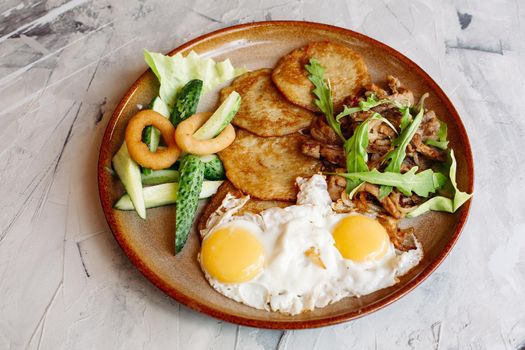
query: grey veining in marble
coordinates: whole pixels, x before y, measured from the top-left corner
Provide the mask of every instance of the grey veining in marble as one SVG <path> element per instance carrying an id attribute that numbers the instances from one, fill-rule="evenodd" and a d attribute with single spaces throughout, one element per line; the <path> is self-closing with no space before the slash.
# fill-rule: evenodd
<path id="1" fill-rule="evenodd" d="M 459 0 L 359 1 L 265 0 L 256 1 L 80 0 L 3 0 L 0 5 L 0 194 L 0 349 L 350 349 L 524 349 L 525 343 L 525 168 L 523 100 L 525 96 L 525 4 L 522 0 L 478 1 Z M 276 19 L 296 19 L 328 23 L 356 30 L 393 46 L 423 67 L 443 88 L 459 110 L 471 138 L 475 158 L 476 194 L 469 221 L 459 242 L 442 266 L 416 290 L 387 308 L 356 321 L 322 329 L 284 332 L 253 329 L 220 322 L 179 305 L 151 285 L 128 261 L 110 234 L 98 201 L 96 170 L 98 147 L 109 116 L 128 87 L 146 67 L 141 54 L 142 48 L 165 52 L 198 35 L 233 24 Z"/>

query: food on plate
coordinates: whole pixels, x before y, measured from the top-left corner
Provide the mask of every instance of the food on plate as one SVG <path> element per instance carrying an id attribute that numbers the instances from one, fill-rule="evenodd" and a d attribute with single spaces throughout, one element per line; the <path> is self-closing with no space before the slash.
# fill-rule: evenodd
<path id="1" fill-rule="evenodd" d="M 220 85 L 246 72 L 246 68 L 234 68 L 229 59 L 220 62 L 216 62 L 212 59 L 203 57 L 192 51 L 186 56 L 178 53 L 173 56 L 169 56 L 144 50 L 144 58 L 149 67 L 159 80 L 160 86 L 158 95 L 171 111 L 176 103 L 177 97 L 183 86 L 193 79 L 198 79 L 203 82 L 202 91 L 203 94 L 208 93 Z"/>
<path id="2" fill-rule="evenodd" d="M 212 139 L 202 140 L 197 139 L 194 135 L 197 129 L 203 125 L 210 117 L 212 113 L 206 112 L 194 114 L 189 118 L 180 123 L 175 132 L 175 138 L 178 145 L 184 152 L 186 152 L 198 155 L 208 155 L 213 154 L 222 150 L 229 146 L 235 140 L 235 129 L 229 124 L 220 132 L 218 136 Z"/>
<path id="3" fill-rule="evenodd" d="M 174 164 L 180 155 L 180 150 L 173 137 L 175 129 L 171 122 L 158 113 L 152 110 L 143 110 L 132 117 L 128 123 L 125 134 L 125 140 L 130 156 L 140 165 L 154 170 L 158 170 L 167 168 Z M 142 140 L 142 134 L 145 127 L 150 125 L 156 127 L 160 132 L 168 148 L 157 149 L 155 152 L 151 152 L 149 148 Z"/>
<path id="4" fill-rule="evenodd" d="M 245 73 L 234 80 L 231 85 L 226 87 L 221 90 L 220 95 L 221 100 L 225 100 L 232 91 L 237 91 L 241 95 L 243 103 L 241 105 L 240 109 L 232 122 L 235 125 L 259 136 L 265 137 L 276 136 L 283 136 L 297 132 L 308 127 L 315 116 L 315 114 L 303 108 L 297 106 L 291 103 L 280 93 L 271 80 L 271 69 L 261 69 L 251 72 Z"/>
<path id="5" fill-rule="evenodd" d="M 175 204 L 175 255 L 182 251 L 197 216 L 199 200 L 211 197 L 198 219 L 198 230 L 202 240 L 197 258 L 209 284 L 226 297 L 259 309 L 295 315 L 352 296 L 362 296 L 393 285 L 421 261 L 424 253 L 414 228 L 400 224 L 404 218 L 416 217 L 432 210 L 453 213 L 472 196 L 459 189 L 456 180 L 457 162 L 449 145 L 447 124 L 425 105 L 428 94 L 417 97 L 394 76 L 387 76 L 387 86 L 372 84 L 364 61 L 356 51 L 342 44 L 327 42 L 314 42 L 293 51 L 281 58 L 273 70 L 267 68 L 249 72 L 234 68 L 228 60 L 218 63 L 191 53 L 185 57 L 179 54 L 171 57 L 145 51 L 145 58 L 160 82 L 159 92 L 146 109 L 137 113 L 127 125 L 125 141 L 112 160 L 113 166 L 126 191 L 115 203 L 115 209 L 134 211 L 145 220 L 146 209 Z M 220 91 L 220 105 L 213 111 L 197 111 L 201 95 L 217 89 L 219 85 L 238 77 Z"/>
<path id="6" fill-rule="evenodd" d="M 302 144 L 302 152 L 312 157 L 323 160 L 325 172 L 329 174 L 329 190 L 337 211 L 346 212 L 357 211 L 364 212 L 371 211 L 383 213 L 397 220 L 405 217 L 414 217 L 432 209 L 453 212 L 472 196 L 458 190 L 455 181 L 456 162 L 453 151 L 446 152 L 448 146 L 446 123 L 438 119 L 434 111 L 425 109 L 424 103 L 428 95 L 424 94 L 417 105 L 413 105 L 414 97 L 411 91 L 403 87 L 398 79 L 392 76 L 387 76 L 389 92 L 374 84 L 369 85 L 363 95 L 349 97 L 350 103 L 339 114 L 334 115 L 330 89 L 323 76 L 324 69 L 315 58 L 305 66 L 316 88 L 313 92 L 317 103 L 326 118 L 326 122 L 319 121 L 309 130 L 316 139 Z M 449 177 L 441 171 L 435 171 L 440 167 L 449 167 Z M 331 128 L 334 134 L 329 137 L 323 138 Z M 428 200 L 430 204 L 417 208 Z M 435 192 L 441 195 L 430 198 Z M 321 125 L 321 130 L 315 131 Z"/>
<path id="7" fill-rule="evenodd" d="M 190 231 L 197 208 L 199 197 L 204 179 L 204 164 L 197 156 L 187 153 L 181 161 L 180 170 L 180 179 L 176 201 L 176 223 L 175 252 L 177 253 L 181 251 L 186 241 Z"/>
<path id="8" fill-rule="evenodd" d="M 172 57 L 146 51 L 143 56 L 160 83 L 159 95 L 154 98 L 146 110 L 138 113 L 139 115 L 143 112 L 148 115 L 159 115 L 165 118 L 175 127 L 195 111 L 201 95 L 221 84 L 245 72 L 245 68 L 235 69 L 229 60 L 216 62 L 208 58 L 203 58 L 191 51 L 185 58 L 180 53 Z M 182 202 L 179 209 L 185 213 L 178 219 L 182 222 L 179 228 L 179 251 L 181 242 L 185 242 L 190 226 L 185 219 L 193 211 L 192 221 L 195 214 L 195 192 L 199 198 L 199 192 L 206 192 L 207 196 L 211 196 L 218 186 L 210 186 L 200 179 L 206 172 L 216 180 L 220 180 L 220 168 L 217 164 L 218 158 L 210 163 L 192 159 L 191 164 L 201 164 L 187 168 L 200 170 L 178 172 L 179 162 L 171 165 L 169 169 L 163 169 L 158 172 L 149 168 L 148 158 L 141 168 L 130 154 L 125 141 L 112 159 L 114 169 L 125 189 L 134 209 L 142 219 L 146 219 L 146 205 L 144 197 L 145 186 L 170 183 L 172 189 L 177 180 L 177 197 L 174 202 Z M 199 139 L 203 141 L 208 139 L 211 132 L 215 138 L 224 128 L 228 128 L 240 102 L 239 94 L 231 93 L 232 97 L 211 116 L 197 132 L 200 132 Z M 153 125 L 144 125 L 143 139 L 137 138 L 136 125 L 131 140 L 146 153 L 148 149 L 154 159 L 162 154 L 165 147 L 160 148 L 160 131 Z M 159 202 L 157 198 L 153 201 L 155 205 L 168 205 L 174 200 L 168 192 Z M 177 143 L 171 131 L 171 138 L 165 131 L 164 142 L 169 146 Z M 165 123 L 157 117 L 154 124 L 150 119 L 147 123 L 167 128 Z M 124 210 L 129 207 L 129 203 L 119 202 L 118 206 Z M 188 199 L 181 199 L 180 193 L 192 192 Z M 148 194 L 159 194 L 155 189 L 147 189 Z M 188 190 L 189 185 L 198 186 Z M 148 206 L 152 205 L 150 197 Z"/>
<path id="9" fill-rule="evenodd" d="M 152 153 L 156 151 L 160 141 L 160 131 L 152 125 L 147 125 L 143 132 L 142 140 Z M 167 106 L 160 98 L 161 97 L 156 96 L 150 103 L 149 108 L 167 118 L 169 117 L 170 113 Z M 142 174 L 146 175 L 150 174 L 152 170 L 148 168 L 142 167 Z"/>
<path id="10" fill-rule="evenodd" d="M 177 198 L 179 186 L 178 182 L 170 182 L 146 187 L 143 190 L 143 192 L 145 205 L 147 209 L 173 204 L 175 204 Z M 208 198 L 217 192 L 217 190 L 223 182 L 221 179 L 217 181 L 203 181 L 202 187 L 198 198 L 203 199 Z M 134 210 L 133 204 L 128 194 L 124 194 L 114 205 L 115 208 L 121 210 Z"/>
<path id="11" fill-rule="evenodd" d="M 112 159 L 112 166 L 118 176 L 131 200 L 137 213 L 142 219 L 146 219 L 146 210 L 144 201 L 141 177 L 140 167 L 130 156 L 125 142 L 124 142 Z"/>
<path id="12" fill-rule="evenodd" d="M 185 85 L 181 89 L 177 95 L 174 105 L 173 110 L 171 113 L 170 118 L 171 123 L 176 126 L 181 122 L 188 118 L 196 112 L 202 91 L 203 81 L 199 79 L 192 79 Z"/>
<path id="13" fill-rule="evenodd" d="M 142 173 L 141 176 L 141 181 L 143 185 L 156 185 L 160 184 L 173 182 L 177 182 L 179 178 L 179 173 L 177 170 L 169 169 L 161 170 L 150 171 L 146 174 Z"/>
<path id="14" fill-rule="evenodd" d="M 280 59 L 273 71 L 272 76 L 273 82 L 285 97 L 293 103 L 315 112 L 320 111 L 312 95 L 313 86 L 304 67 L 311 58 L 315 58 L 326 70 L 326 79 L 330 81 L 332 96 L 336 110 L 342 106 L 344 99 L 350 96 L 356 96 L 364 86 L 371 82 L 365 62 L 357 52 L 345 45 L 331 42 L 312 42 L 305 46 L 294 50 Z"/>
<path id="15" fill-rule="evenodd" d="M 204 175 L 205 179 L 210 180 L 223 180 L 226 176 L 224 167 L 218 156 L 215 154 L 202 156 L 201 155 L 200 159 L 204 164 Z"/>
<path id="16" fill-rule="evenodd" d="M 201 230 L 205 228 L 207 221 L 211 214 L 215 212 L 221 205 L 226 196 L 229 195 L 238 198 L 245 197 L 246 195 L 236 188 L 230 181 L 227 180 L 223 182 L 207 204 L 201 214 L 198 223 L 198 230 Z M 245 213 L 257 214 L 266 209 L 277 207 L 283 208 L 294 204 L 294 202 L 282 201 L 268 201 L 251 198 L 233 215 L 242 215 Z"/>
<path id="17" fill-rule="evenodd" d="M 271 200 L 294 201 L 298 192 L 294 182 L 297 177 L 309 177 L 321 170 L 321 161 L 302 154 L 300 146 L 308 138 L 300 134 L 295 134 L 279 137 L 259 137 L 239 128 L 235 141 L 230 146 L 219 153 L 220 158 L 224 165 L 227 177 L 235 187 L 257 199 Z"/>
<path id="18" fill-rule="evenodd" d="M 198 140 L 205 140 L 217 137 L 225 127 L 230 126 L 232 120 L 238 111 L 241 103 L 241 96 L 236 91 L 232 91 L 209 118 L 204 125 L 203 125 L 197 130 L 193 136 Z"/>
<path id="19" fill-rule="evenodd" d="M 326 181 L 322 175 L 314 175 L 308 179 L 298 178 L 299 191 L 296 204 L 285 208 L 269 208 L 257 214 L 234 215 L 247 203 L 248 197 L 237 198 L 228 194 L 221 205 L 208 219 L 205 228 L 201 230 L 202 242 L 198 258 L 206 278 L 212 287 L 222 294 L 234 300 L 259 309 L 283 312 L 293 315 L 332 303 L 349 296 L 362 296 L 393 285 L 414 266 L 418 264 L 423 255 L 421 246 L 414 236 L 415 250 L 397 251 L 390 241 L 385 229 L 372 215 L 335 213 L 331 207 L 332 201 L 328 193 Z"/>

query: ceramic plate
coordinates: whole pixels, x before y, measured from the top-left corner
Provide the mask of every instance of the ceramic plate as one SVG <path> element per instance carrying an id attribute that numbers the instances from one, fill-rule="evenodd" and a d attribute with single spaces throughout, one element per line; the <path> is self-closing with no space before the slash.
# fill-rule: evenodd
<path id="1" fill-rule="evenodd" d="M 192 234 L 181 254 L 174 256 L 175 211 L 172 206 L 148 210 L 148 220 L 143 222 L 132 210 L 128 212 L 113 210 L 112 205 L 124 191 L 119 181 L 112 177 L 105 168 L 111 166 L 111 158 L 123 142 L 124 130 L 128 120 L 138 111 L 137 104 L 146 105 L 157 94 L 159 85 L 151 71 L 146 71 L 133 85 L 121 101 L 108 124 L 101 146 L 98 168 L 99 193 L 105 216 L 116 239 L 135 266 L 154 284 L 164 292 L 181 303 L 193 309 L 230 322 L 256 327 L 282 329 L 297 329 L 324 326 L 354 319 L 379 309 L 393 302 L 414 288 L 433 272 L 450 251 L 459 236 L 469 211 L 470 201 L 454 214 L 432 213 L 406 222 L 406 226 L 414 226 L 416 235 L 423 245 L 426 257 L 395 285 L 360 298 L 347 298 L 324 308 L 294 316 L 257 310 L 233 301 L 214 291 L 207 283 L 200 269 L 196 258 L 199 247 L 199 240 L 196 233 Z M 360 34 L 342 28 L 316 23 L 283 21 L 252 23 L 223 29 L 197 38 L 173 50 L 170 55 L 180 52 L 186 54 L 193 50 L 200 54 L 219 60 L 229 58 L 235 66 L 245 66 L 250 69 L 273 67 L 279 58 L 294 49 L 312 41 L 328 40 L 345 44 L 357 51 L 364 57 L 374 82 L 384 81 L 387 74 L 395 75 L 418 96 L 427 91 L 431 94 L 426 105 L 435 111 L 439 117 L 448 123 L 449 138 L 458 162 L 458 181 L 460 188 L 469 192 L 473 192 L 473 164 L 471 151 L 466 132 L 458 114 L 445 94 L 431 78 L 412 61 L 386 45 Z"/>

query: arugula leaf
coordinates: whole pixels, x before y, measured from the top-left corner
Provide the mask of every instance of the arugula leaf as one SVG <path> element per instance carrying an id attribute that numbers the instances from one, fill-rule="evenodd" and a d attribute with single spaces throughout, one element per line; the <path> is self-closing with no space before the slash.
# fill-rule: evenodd
<path id="1" fill-rule="evenodd" d="M 347 107 L 349 106 L 344 105 L 343 108 L 344 108 L 343 111 L 338 114 L 335 118 L 336 121 L 339 122 L 341 118 L 342 118 L 351 114 L 355 113 L 356 112 L 352 110 L 356 107 L 352 108 Z"/>
<path id="2" fill-rule="evenodd" d="M 414 167 L 408 172 L 403 174 L 386 172 L 382 173 L 375 169 L 369 172 L 351 173 L 337 173 L 337 175 L 342 176 L 348 179 L 358 179 L 362 181 L 379 185 L 388 185 L 396 188 L 402 193 L 409 196 L 413 192 L 420 196 L 427 197 L 430 193 L 434 193 L 437 189 L 441 188 L 446 182 L 446 177 L 440 173 L 436 173 L 429 169 L 419 173 L 416 173 L 418 167 Z"/>
<path id="3" fill-rule="evenodd" d="M 422 197 L 427 197 L 445 184 L 447 179 L 443 174 L 434 172 L 430 169 L 417 173 L 418 167 L 414 167 L 404 174 L 391 172 L 379 172 L 376 168 L 368 172 L 346 173 L 338 173 L 336 174 L 351 180 L 359 180 L 370 183 L 380 185 L 385 185 L 397 188 L 402 194 L 409 196 L 413 192 Z"/>
<path id="4" fill-rule="evenodd" d="M 421 107 L 420 111 L 414 119 L 401 133 L 392 143 L 396 148 L 389 152 L 384 160 L 389 162 L 385 169 L 385 172 L 400 172 L 401 167 L 402 163 L 406 156 L 406 148 L 412 139 L 420 125 L 422 121 L 425 108 Z M 392 188 L 391 186 L 381 186 L 379 193 L 379 198 L 381 199 L 387 196 L 391 192 Z"/>
<path id="5" fill-rule="evenodd" d="M 314 86 L 312 92 L 316 97 L 315 104 L 321 111 L 325 115 L 327 122 L 341 139 L 344 141 L 346 140 L 342 134 L 340 125 L 334 116 L 333 102 L 330 88 L 324 79 L 325 68 L 321 66 L 315 58 L 310 58 L 309 64 L 305 64 L 305 68 L 309 74 L 308 78 Z"/>
<path id="6" fill-rule="evenodd" d="M 438 140 L 427 140 L 424 142 L 428 145 L 444 150 L 446 150 L 448 146 L 447 136 L 448 132 L 448 127 L 446 123 L 442 121 L 440 121 L 440 127 L 437 134 L 438 138 Z"/>
<path id="7" fill-rule="evenodd" d="M 394 126 L 385 118 L 375 112 L 371 117 L 361 123 L 355 130 L 351 138 L 348 139 L 344 144 L 344 148 L 346 155 L 346 164 L 348 173 L 365 172 L 369 170 L 367 165 L 368 159 L 367 147 L 369 142 L 368 136 L 370 120 L 379 120 L 388 124 L 391 128 L 395 130 Z M 350 192 L 363 181 L 348 178 L 347 183 L 346 191 Z"/>
<path id="8" fill-rule="evenodd" d="M 434 197 L 423 203 L 407 214 L 407 217 L 412 218 L 420 215 L 429 211 L 440 211 L 452 213 L 462 206 L 465 202 L 471 198 L 472 194 L 460 191 L 457 186 L 456 177 L 456 173 L 457 165 L 453 150 L 451 148 L 450 153 L 450 161 L 451 161 L 449 173 L 449 178 L 455 192 L 453 198 L 449 198 L 441 196 Z"/>
<path id="9" fill-rule="evenodd" d="M 412 121 L 412 116 L 410 112 L 410 107 L 408 106 L 403 106 L 399 107 L 399 109 L 402 114 L 402 116 L 400 120 L 400 132 L 403 132 L 406 128 Z"/>

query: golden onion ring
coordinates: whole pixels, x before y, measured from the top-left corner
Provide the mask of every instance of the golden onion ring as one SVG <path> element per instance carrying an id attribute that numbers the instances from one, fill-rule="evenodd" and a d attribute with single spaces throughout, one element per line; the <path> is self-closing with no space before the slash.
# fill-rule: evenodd
<path id="1" fill-rule="evenodd" d="M 148 168 L 155 170 L 165 169 L 174 164 L 180 155 L 180 151 L 173 137 L 175 129 L 169 120 L 160 114 L 152 110 L 142 110 L 132 117 L 127 126 L 125 133 L 125 140 L 128 151 L 132 159 L 142 166 Z M 142 140 L 142 133 L 144 128 L 150 125 L 156 127 L 160 132 L 168 148 L 158 148 L 155 152 L 151 152 L 147 145 Z"/>
<path id="2" fill-rule="evenodd" d="M 195 114 L 180 123 L 175 132 L 175 139 L 180 149 L 185 152 L 197 155 L 207 155 L 216 153 L 228 147 L 235 140 L 235 128 L 230 124 L 228 124 L 221 133 L 214 138 L 207 140 L 199 140 L 194 138 L 193 135 L 209 118 L 211 114 L 210 112 L 204 112 Z"/>

